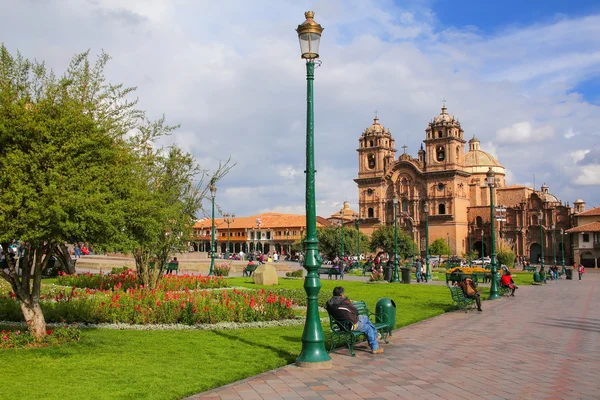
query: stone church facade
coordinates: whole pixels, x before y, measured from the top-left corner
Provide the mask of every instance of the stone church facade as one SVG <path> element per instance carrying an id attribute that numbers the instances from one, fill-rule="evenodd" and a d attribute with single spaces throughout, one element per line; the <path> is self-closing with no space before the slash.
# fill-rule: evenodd
<path id="1" fill-rule="evenodd" d="M 372 232 L 378 225 L 394 223 L 393 197 L 398 197 L 399 211 L 397 216 L 399 225 L 412 236 L 425 255 L 425 204 L 428 204 L 429 243 L 441 237 L 448 242 L 453 253 L 460 256 L 468 252 L 469 247 L 489 256 L 491 231 L 490 190 L 486 183 L 486 174 L 490 168 L 496 173 L 495 204 L 506 210 L 503 217 L 506 221 L 496 222 L 496 232 L 513 244 L 515 253 L 530 258 L 534 263 L 539 260 L 543 245 L 545 262 L 550 265 L 554 260 L 554 252 L 558 253 L 557 264 L 561 262 L 563 241 L 565 248 L 565 262 L 572 262 L 568 237 L 560 237 L 560 233 L 571 227 L 572 212 L 570 206 L 561 202 L 548 191 L 548 186 L 544 185 L 538 190 L 517 185 L 507 186 L 505 180 L 505 169 L 495 158 L 481 149 L 479 140 L 474 136 L 467 142 L 465 133 L 458 119 L 449 114 L 445 105 L 440 114 L 430 121 L 425 130 L 425 138 L 415 158 L 405 151 L 397 157 L 394 139 L 389 129 L 381 125 L 378 118 L 360 136 L 357 152 L 359 160 L 357 184 L 359 197 L 359 213 L 365 233 Z"/>

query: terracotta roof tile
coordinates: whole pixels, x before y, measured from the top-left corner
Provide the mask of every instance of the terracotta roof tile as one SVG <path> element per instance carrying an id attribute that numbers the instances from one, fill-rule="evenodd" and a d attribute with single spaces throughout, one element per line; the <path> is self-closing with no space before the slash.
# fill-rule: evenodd
<path id="1" fill-rule="evenodd" d="M 569 229 L 565 232 L 569 233 L 588 232 L 600 232 L 600 221 L 597 221 Z"/>
<path id="2" fill-rule="evenodd" d="M 306 226 L 306 215 L 287 214 L 270 212 L 257 215 L 249 216 L 236 216 L 233 222 L 229 224 L 230 229 L 250 229 L 258 227 L 256 218 L 260 217 L 261 223 L 261 229 L 284 228 L 298 228 Z M 197 221 L 193 228 L 200 229 L 201 227 L 210 228 L 211 222 L 210 218 L 204 218 Z M 227 226 L 223 218 L 215 218 L 215 226 L 220 227 Z M 328 221 L 321 217 L 317 217 L 317 226 L 329 225 Z"/>
<path id="3" fill-rule="evenodd" d="M 600 216 L 600 206 L 599 206 L 577 214 L 577 216 Z"/>

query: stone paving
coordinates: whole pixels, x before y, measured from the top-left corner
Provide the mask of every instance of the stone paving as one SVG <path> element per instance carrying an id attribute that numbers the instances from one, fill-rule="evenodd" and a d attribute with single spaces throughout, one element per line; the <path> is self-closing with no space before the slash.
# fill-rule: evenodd
<path id="1" fill-rule="evenodd" d="M 385 354 L 372 355 L 364 348 L 351 358 L 345 349 L 331 354 L 334 367 L 329 370 L 309 370 L 290 365 L 222 387 L 192 396 L 189 400 L 210 399 L 466 399 L 600 399 L 600 272 L 590 271 L 584 275 L 584 279 L 550 281 L 546 285 L 521 287 L 516 291 L 516 296 L 483 302 L 483 311 L 453 312 L 394 331 L 390 345 L 382 344 Z"/>

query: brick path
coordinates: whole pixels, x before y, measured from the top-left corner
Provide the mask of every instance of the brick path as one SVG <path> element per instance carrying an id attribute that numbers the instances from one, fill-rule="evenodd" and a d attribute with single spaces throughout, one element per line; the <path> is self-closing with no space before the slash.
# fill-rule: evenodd
<path id="1" fill-rule="evenodd" d="M 332 354 L 334 368 L 330 370 L 307 370 L 290 365 L 188 398 L 191 399 L 384 399 L 398 398 L 409 399 L 600 399 L 600 279 L 600 272 L 589 271 L 581 282 L 577 280 L 548 281 L 548 285 L 520 287 L 515 297 L 483 302 L 483 312 L 453 312 L 395 331 L 389 345 L 382 344 L 385 354 L 373 355 L 365 351 L 357 351 L 357 356 L 352 359 L 344 349 Z"/>

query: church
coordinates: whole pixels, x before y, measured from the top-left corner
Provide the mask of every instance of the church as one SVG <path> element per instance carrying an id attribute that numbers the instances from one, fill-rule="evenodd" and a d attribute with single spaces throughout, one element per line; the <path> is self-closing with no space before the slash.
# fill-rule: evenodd
<path id="1" fill-rule="evenodd" d="M 544 184 L 539 190 L 518 185 L 507 186 L 505 180 L 505 168 L 491 155 L 480 148 L 480 142 L 474 135 L 468 140 L 459 120 L 450 114 L 444 104 L 439 114 L 429 122 L 425 130 L 425 138 L 415 158 L 405 151 L 397 157 L 394 139 L 389 129 L 381 125 L 378 118 L 359 136 L 358 156 L 359 160 L 357 184 L 358 188 L 359 216 L 363 222 L 360 227 L 370 234 L 378 225 L 394 223 L 393 198 L 398 198 L 398 224 L 419 244 L 421 255 L 425 256 L 425 232 L 427 215 L 429 230 L 429 244 L 440 237 L 447 241 L 454 255 L 462 256 L 471 248 L 486 256 L 490 254 L 491 230 L 490 189 L 486 182 L 486 175 L 490 169 L 495 173 L 494 203 L 498 206 L 495 227 L 496 233 L 510 243 L 515 253 L 537 263 L 543 255 L 546 264 L 561 263 L 563 253 L 567 264 L 572 261 L 571 249 L 565 231 L 571 227 L 572 211 L 569 204 L 564 204 L 549 192 L 549 187 Z M 577 204 L 579 211 L 585 205 Z"/>

